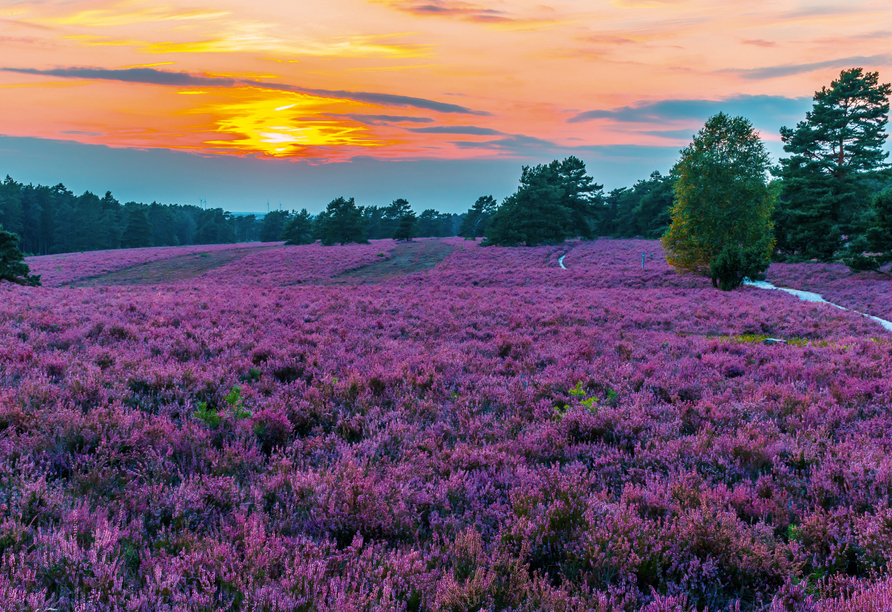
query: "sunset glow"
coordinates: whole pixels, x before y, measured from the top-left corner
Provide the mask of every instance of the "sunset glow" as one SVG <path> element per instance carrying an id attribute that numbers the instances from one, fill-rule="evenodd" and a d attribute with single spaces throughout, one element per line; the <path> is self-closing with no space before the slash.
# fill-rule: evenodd
<path id="1" fill-rule="evenodd" d="M 125 147 L 190 151 L 196 154 L 294 159 L 319 164 L 362 157 L 394 161 L 428 159 L 542 159 L 570 153 L 583 157 L 601 147 L 683 147 L 708 113 L 726 108 L 749 117 L 769 141 L 777 141 L 777 128 L 799 120 L 810 95 L 846 67 L 861 66 L 892 79 L 892 10 L 884 0 L 860 0 L 833 4 L 796 0 L 737 2 L 718 0 L 511 1 L 405 0 L 333 0 L 327 3 L 223 0 L 152 2 L 145 0 L 76 0 L 62 3 L 25 0 L 0 8 L 0 134 Z"/>

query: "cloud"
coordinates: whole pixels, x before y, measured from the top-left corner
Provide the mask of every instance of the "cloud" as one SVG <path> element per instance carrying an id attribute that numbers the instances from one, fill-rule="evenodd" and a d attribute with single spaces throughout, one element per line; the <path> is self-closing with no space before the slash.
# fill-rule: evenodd
<path id="1" fill-rule="evenodd" d="M 98 137 L 103 135 L 102 133 L 80 130 L 64 130 L 59 133 L 67 135 L 78 135 L 94 137 Z"/>
<path id="2" fill-rule="evenodd" d="M 477 4 L 453 0 L 400 0 L 387 3 L 397 10 L 419 16 L 435 16 L 456 18 L 467 21 L 487 23 L 512 21 L 516 19 L 504 11 L 486 8 Z"/>
<path id="3" fill-rule="evenodd" d="M 765 47 L 767 48 L 776 46 L 777 43 L 771 41 L 759 40 L 744 40 L 743 44 L 761 47 Z"/>
<path id="4" fill-rule="evenodd" d="M 504 132 L 488 128 L 472 126 L 433 126 L 435 127 L 415 128 L 408 128 L 408 131 L 416 133 L 435 134 L 474 135 L 487 136 L 504 135 Z"/>
<path id="5" fill-rule="evenodd" d="M 266 82 L 250 79 L 196 75 L 184 72 L 176 72 L 145 68 L 110 69 L 82 67 L 68 67 L 43 70 L 27 68 L 0 68 L 2 71 L 42 76 L 96 80 L 106 80 L 167 86 L 194 87 L 248 87 L 313 95 L 319 97 L 338 99 L 346 99 L 371 104 L 399 107 L 409 107 L 446 113 L 488 116 L 488 112 L 474 110 L 463 106 L 415 97 L 381 93 L 341 91 L 307 88 L 286 84 Z"/>
<path id="6" fill-rule="evenodd" d="M 636 133 L 674 140 L 681 140 L 690 141 L 696 131 L 692 129 L 682 129 L 674 130 L 668 129 L 670 130 L 647 130 Z"/>
<path id="7" fill-rule="evenodd" d="M 736 74 L 746 79 L 759 80 L 776 78 L 811 72 L 831 68 L 848 68 L 866 65 L 872 66 L 892 64 L 892 53 L 867 56 L 855 56 L 835 59 L 819 62 L 799 64 L 788 64 L 749 69 L 727 69 L 716 71 L 720 73 Z"/>
<path id="8" fill-rule="evenodd" d="M 639 123 L 664 125 L 676 121 L 702 121 L 719 112 L 747 117 L 755 124 L 774 124 L 779 121 L 778 125 L 803 117 L 805 113 L 811 106 L 811 98 L 792 98 L 761 95 L 757 96 L 739 96 L 722 100 L 664 100 L 606 110 L 596 110 L 580 113 L 568 119 L 567 123 L 579 123 L 601 119 L 610 120 L 620 123 Z"/>
<path id="9" fill-rule="evenodd" d="M 344 118 L 371 126 L 386 126 L 395 123 L 432 123 L 436 120 L 426 117 L 419 117 L 388 115 L 379 115 L 352 113 L 344 113 L 338 114 L 332 113 L 327 115 L 328 117 L 339 118 Z"/>
<path id="10" fill-rule="evenodd" d="M 462 149 L 495 150 L 532 158 L 550 155 L 556 151 L 565 149 L 549 141 L 523 135 L 508 135 L 504 138 L 481 142 L 455 141 L 454 145 Z"/>

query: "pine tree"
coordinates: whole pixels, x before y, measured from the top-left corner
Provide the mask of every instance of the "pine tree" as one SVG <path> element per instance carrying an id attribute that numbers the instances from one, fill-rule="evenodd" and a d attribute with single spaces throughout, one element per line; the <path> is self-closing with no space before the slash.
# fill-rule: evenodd
<path id="1" fill-rule="evenodd" d="M 285 225 L 281 237 L 286 240 L 285 245 L 299 245 L 312 244 L 315 239 L 313 233 L 313 219 L 307 209 L 304 209 L 292 215 Z"/>
<path id="2" fill-rule="evenodd" d="M 601 206 L 603 185 L 595 184 L 592 177 L 587 174 L 584 162 L 574 156 L 570 156 L 561 162 L 553 161 L 552 166 L 558 178 L 562 191 L 561 204 L 569 210 L 570 224 L 570 233 L 589 240 L 594 237 L 597 217 L 596 210 Z"/>
<path id="3" fill-rule="evenodd" d="M 570 234 L 570 211 L 561 204 L 563 193 L 553 165 L 538 165 L 534 167 L 523 167 L 520 187 L 517 192 L 504 200 L 502 204 L 492 215 L 487 225 L 485 245 L 519 246 L 534 246 L 544 243 L 558 243 L 564 241 Z"/>
<path id="4" fill-rule="evenodd" d="M 121 239 L 122 248 L 132 248 L 147 247 L 151 246 L 152 234 L 152 227 L 149 221 L 147 212 L 144 206 L 140 205 L 135 205 L 131 204 L 127 206 L 130 208 L 128 215 L 128 221 Z"/>
<path id="5" fill-rule="evenodd" d="M 393 235 L 393 239 L 400 240 L 410 241 L 417 236 L 418 231 L 418 220 L 414 212 L 410 209 L 401 216 L 396 229 Z"/>
<path id="6" fill-rule="evenodd" d="M 281 240 L 282 236 L 289 214 L 285 211 L 273 210 L 266 214 L 261 221 L 260 230 L 260 242 L 273 242 Z"/>
<path id="7" fill-rule="evenodd" d="M 381 215 L 379 229 L 380 236 L 383 238 L 392 238 L 398 227 L 401 219 L 406 214 L 412 210 L 407 199 L 400 198 L 395 200 L 389 205 L 385 207 L 381 210 Z"/>
<path id="8" fill-rule="evenodd" d="M 19 247 L 20 237 L 16 234 L 6 231 L 0 225 L 0 281 L 7 281 L 21 285 L 40 286 L 40 275 L 30 275 L 29 267 L 24 261 L 24 257 Z"/>
<path id="9" fill-rule="evenodd" d="M 339 197 L 329 203 L 325 211 L 319 214 L 316 220 L 316 229 L 322 244 L 328 246 L 336 244 L 361 243 L 367 243 L 365 228 L 365 219 L 362 209 L 356 206 L 354 198 L 347 199 Z"/>
<path id="10" fill-rule="evenodd" d="M 671 210 L 672 225 L 662 239 L 669 264 L 681 271 L 711 276 L 714 286 L 729 289 L 739 285 L 744 276 L 754 276 L 767 268 L 773 247 L 771 215 L 773 202 L 766 180 L 769 161 L 765 147 L 748 120 L 719 113 L 709 119 L 682 154 L 672 171 L 676 179 L 674 188 L 675 200 Z"/>
<path id="11" fill-rule="evenodd" d="M 882 148 L 887 136 L 884 131 L 888 121 L 890 84 L 880 84 L 878 73 L 864 72 L 860 67 L 841 71 L 839 78 L 815 93 L 813 108 L 794 129 L 785 127 L 780 129 L 785 151 L 792 156 L 781 160 L 782 192 L 775 215 L 778 247 L 786 254 L 801 259 L 831 260 L 843 247 L 846 241 L 863 232 L 861 221 L 869 207 L 870 189 L 864 179 L 883 167 L 888 154 Z"/>
<path id="12" fill-rule="evenodd" d="M 586 174 L 584 163 L 574 156 L 561 161 L 554 161 L 547 165 L 523 166 L 520 186 L 516 193 L 508 197 L 489 219 L 486 228 L 486 244 L 499 244 L 505 246 L 523 245 L 530 246 L 543 243 L 559 243 L 568 238 L 579 236 L 589 238 L 593 236 L 600 202 L 602 186 L 594 184 L 591 177 Z"/>
<path id="13" fill-rule="evenodd" d="M 493 196 L 489 195 L 479 197 L 463 218 L 459 231 L 459 235 L 468 239 L 474 239 L 485 235 L 488 220 L 497 207 L 497 203 Z"/>
<path id="14" fill-rule="evenodd" d="M 851 254 L 843 260 L 853 271 L 878 270 L 884 265 L 892 261 L 892 188 L 887 188 L 873 197 L 871 205 L 871 219 L 870 226 L 865 235 L 854 240 L 850 248 Z"/>

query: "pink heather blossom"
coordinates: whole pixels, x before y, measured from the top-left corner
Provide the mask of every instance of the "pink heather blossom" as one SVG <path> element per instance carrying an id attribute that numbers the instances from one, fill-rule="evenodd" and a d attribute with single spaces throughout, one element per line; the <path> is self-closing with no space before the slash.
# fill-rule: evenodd
<path id="1" fill-rule="evenodd" d="M 0 610 L 19 611 L 391 611 L 753 611 L 858 612 L 892 609 L 889 567 L 892 549 L 892 336 L 862 316 L 772 291 L 714 291 L 707 280 L 673 273 L 656 242 L 604 240 L 525 249 L 483 248 L 472 241 L 446 239 L 455 250 L 435 268 L 371 284 L 341 285 L 340 274 L 390 257 L 393 240 L 370 245 L 277 247 L 259 250 L 192 279 L 145 286 L 67 288 L 74 279 L 210 247 L 80 254 L 28 262 L 51 281 L 39 289 L 0 284 Z M 827 268 L 788 267 L 769 270 L 769 280 L 818 292 L 843 285 Z M 881 303 L 879 278 L 857 286 L 863 304 Z"/>

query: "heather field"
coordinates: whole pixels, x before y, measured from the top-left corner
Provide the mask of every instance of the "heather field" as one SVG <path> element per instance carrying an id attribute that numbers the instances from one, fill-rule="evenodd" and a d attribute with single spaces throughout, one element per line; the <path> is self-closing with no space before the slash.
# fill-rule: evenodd
<path id="1" fill-rule="evenodd" d="M 867 612 L 892 609 L 892 412 L 892 335 L 865 317 L 770 290 L 715 291 L 707 280 L 675 275 L 656 242 L 607 240 L 534 248 L 485 248 L 457 239 L 417 241 L 411 249 L 387 240 L 347 247 L 256 245 L 204 272 L 139 283 L 139 266 L 171 258 L 171 268 L 212 249 L 90 253 L 31 259 L 32 271 L 46 275 L 42 289 L 0 284 L 0 609 L 7 611 L 92 610 L 181 611 L 628 611 L 673 612 L 739 610 Z M 801 264 L 771 268 L 769 281 L 822 293 L 832 301 L 890 318 L 889 281 L 878 275 L 850 284 L 838 269 Z M 71 286 L 91 276 L 91 287 Z"/>

